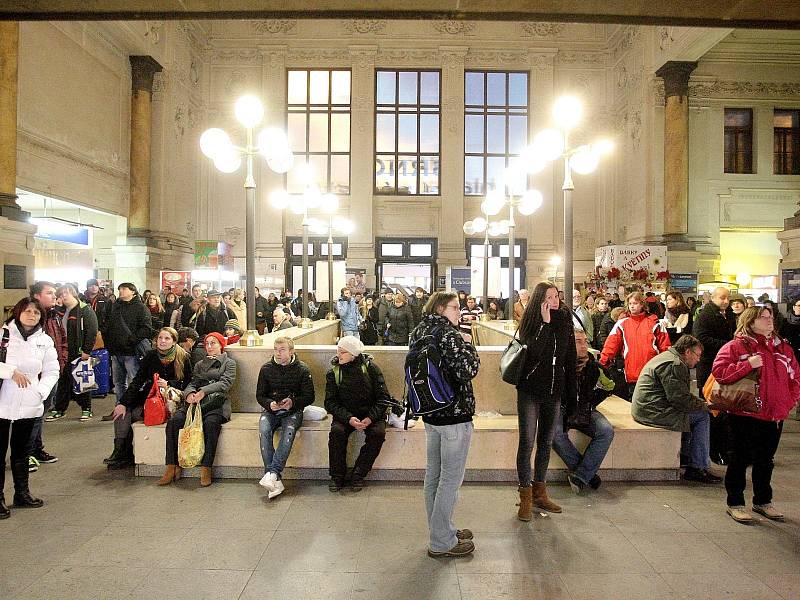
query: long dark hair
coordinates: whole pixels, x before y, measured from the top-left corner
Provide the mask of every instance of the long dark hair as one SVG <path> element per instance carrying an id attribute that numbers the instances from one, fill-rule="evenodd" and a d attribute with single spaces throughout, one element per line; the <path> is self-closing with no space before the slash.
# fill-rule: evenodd
<path id="1" fill-rule="evenodd" d="M 24 297 L 13 307 L 11 317 L 6 320 L 6 324 L 15 321 L 21 327 L 20 315 L 32 304 L 40 313 L 40 320 L 36 327 L 43 326 L 46 318 L 46 312 L 39 301 L 36 298 Z"/>
<path id="2" fill-rule="evenodd" d="M 678 316 L 682 314 L 690 312 L 690 308 L 684 300 L 682 293 L 676 290 L 672 289 L 667 292 L 666 297 L 672 297 L 676 300 L 677 304 L 675 308 L 670 311 L 673 315 Z"/>
<path id="3" fill-rule="evenodd" d="M 533 336 L 542 323 L 541 306 L 545 302 L 547 291 L 552 288 L 557 289 L 554 283 L 547 281 L 543 281 L 538 283 L 532 292 L 529 301 L 522 318 L 519 329 L 519 335 L 520 339 L 527 339 Z"/>

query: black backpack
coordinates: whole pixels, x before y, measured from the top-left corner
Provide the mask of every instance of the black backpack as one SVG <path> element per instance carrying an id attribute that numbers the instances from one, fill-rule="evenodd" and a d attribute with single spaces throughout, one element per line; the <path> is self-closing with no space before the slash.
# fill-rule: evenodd
<path id="1" fill-rule="evenodd" d="M 456 393 L 447 376 L 440 348 L 443 330 L 439 328 L 415 341 L 409 348 L 405 361 L 405 380 L 407 392 L 406 399 L 407 419 L 419 416 L 432 414 L 450 407 L 456 400 Z"/>

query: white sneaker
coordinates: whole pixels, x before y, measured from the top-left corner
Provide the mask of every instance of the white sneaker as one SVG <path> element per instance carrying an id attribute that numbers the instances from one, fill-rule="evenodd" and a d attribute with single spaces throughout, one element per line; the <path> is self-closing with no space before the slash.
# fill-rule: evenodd
<path id="1" fill-rule="evenodd" d="M 275 487 L 275 482 L 277 481 L 277 477 L 275 473 L 271 472 L 268 472 L 260 479 L 259 484 L 270 492 L 274 491 Z"/>
<path id="2" fill-rule="evenodd" d="M 273 490 L 269 491 L 268 498 L 271 499 L 279 495 L 284 491 L 285 487 L 281 480 L 275 479 L 273 486 Z M 271 474 L 274 476 L 276 474 Z"/>

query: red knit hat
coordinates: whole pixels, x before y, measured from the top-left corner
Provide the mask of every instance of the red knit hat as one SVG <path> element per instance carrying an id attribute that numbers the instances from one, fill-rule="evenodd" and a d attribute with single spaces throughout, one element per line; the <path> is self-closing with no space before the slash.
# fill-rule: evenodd
<path id="1" fill-rule="evenodd" d="M 221 334 L 217 332 L 211 332 L 205 335 L 204 341 L 204 345 L 206 340 L 210 337 L 214 337 L 219 343 L 224 351 L 226 344 L 225 337 Z"/>

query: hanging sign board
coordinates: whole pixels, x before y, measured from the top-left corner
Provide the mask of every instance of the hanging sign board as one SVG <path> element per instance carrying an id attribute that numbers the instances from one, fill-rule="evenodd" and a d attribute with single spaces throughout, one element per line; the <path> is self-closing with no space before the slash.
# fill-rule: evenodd
<path id="1" fill-rule="evenodd" d="M 632 272 L 642 269 L 646 269 L 650 271 L 659 272 L 667 270 L 667 246 L 653 245 L 611 245 L 595 248 L 595 266 L 607 269 L 614 267 L 625 271 Z"/>

